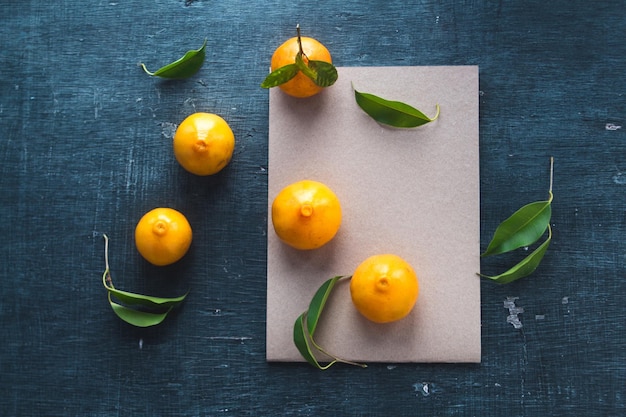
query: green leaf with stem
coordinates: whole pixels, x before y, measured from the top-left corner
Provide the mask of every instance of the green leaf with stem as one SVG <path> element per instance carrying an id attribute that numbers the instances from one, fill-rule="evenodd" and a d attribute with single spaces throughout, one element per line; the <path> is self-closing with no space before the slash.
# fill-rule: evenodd
<path id="1" fill-rule="evenodd" d="M 321 365 L 311 350 L 311 345 L 309 340 L 306 322 L 307 312 L 303 312 L 295 321 L 293 335 L 294 343 L 302 356 L 307 362 L 321 370 L 327 369 L 337 362 L 334 360 L 325 365 Z"/>
<path id="2" fill-rule="evenodd" d="M 188 78 L 197 73 L 202 66 L 204 62 L 206 54 L 205 47 L 206 49 L 207 40 L 205 39 L 203 44 L 198 50 L 191 50 L 185 53 L 184 56 L 173 62 L 160 68 L 154 72 L 150 72 L 142 62 L 140 65 L 147 74 L 151 76 L 155 76 L 172 79 L 181 79 Z"/>
<path id="3" fill-rule="evenodd" d="M 109 292 L 108 298 L 110 305 L 117 316 L 124 321 L 137 327 L 147 327 L 156 325 L 162 322 L 167 316 L 173 307 L 171 307 L 162 313 L 145 311 L 132 309 L 112 301 L 111 294 Z"/>
<path id="4" fill-rule="evenodd" d="M 491 279 L 496 282 L 503 284 L 512 282 L 518 279 L 529 275 L 534 272 L 542 260 L 550 244 L 552 237 L 552 232 L 550 224 L 551 214 L 551 204 L 554 198 L 552 194 L 554 157 L 550 157 L 550 175 L 549 196 L 548 200 L 535 202 L 525 205 L 498 226 L 488 247 L 481 257 L 505 253 L 534 244 L 548 231 L 548 238 L 530 254 L 517 264 L 502 274 L 493 276 L 477 274 L 482 277 Z"/>
<path id="5" fill-rule="evenodd" d="M 318 289 L 310 302 L 308 310 L 301 314 L 296 320 L 294 324 L 294 332 L 293 337 L 294 343 L 301 354 L 309 363 L 320 369 L 327 369 L 334 364 L 339 362 L 362 367 L 366 367 L 367 365 L 356 363 L 348 360 L 342 359 L 328 352 L 314 341 L 313 337 L 322 313 L 328 299 L 333 289 L 338 281 L 346 277 L 340 276 L 336 276 L 324 282 L 320 288 Z M 332 359 L 327 365 L 321 366 L 312 349 L 313 348 L 318 352 L 327 356 Z"/>
<path id="6" fill-rule="evenodd" d="M 315 73 L 315 77 L 311 78 L 315 84 L 321 87 L 328 87 L 332 85 L 336 82 L 338 78 L 338 74 L 337 70 L 335 66 L 327 62 L 318 60 L 308 60 L 308 67 Z"/>
<path id="7" fill-rule="evenodd" d="M 308 332 L 311 337 L 314 335 L 319 319 L 329 297 L 336 283 L 344 277 L 341 276 L 336 276 L 324 282 L 319 288 L 311 300 L 309 306 L 307 313 L 307 328 Z"/>
<path id="8" fill-rule="evenodd" d="M 431 118 L 412 106 L 398 101 L 391 101 L 369 93 L 363 93 L 354 89 L 356 102 L 363 111 L 379 123 L 400 128 L 414 128 L 431 122 L 437 119 L 441 109 L 437 103 L 436 107 L 436 114 Z"/>
<path id="9" fill-rule="evenodd" d="M 539 201 L 525 205 L 498 226 L 491 241 L 486 250 L 481 256 L 482 257 L 504 253 L 533 244 L 543 235 L 548 227 L 551 216 L 551 204 L 553 197 L 551 192 L 549 192 L 549 199 L 545 201 Z"/>
<path id="10" fill-rule="evenodd" d="M 107 235 L 103 235 L 105 242 L 105 270 L 102 277 L 103 284 L 108 293 L 108 300 L 113 310 L 118 317 L 130 324 L 139 327 L 153 326 L 162 322 L 172 309 L 184 301 L 187 294 L 173 298 L 168 298 L 156 297 L 119 290 L 114 287 L 111 276 L 108 258 L 108 248 L 109 240 Z M 123 303 L 121 304 L 113 301 L 113 297 Z"/>
<path id="11" fill-rule="evenodd" d="M 552 236 L 552 231 L 550 226 L 548 224 L 548 238 L 538 247 L 534 251 L 513 267 L 501 274 L 493 276 L 479 274 L 479 276 L 490 279 L 500 284 L 506 284 L 527 276 L 533 273 L 539 265 L 543 258 L 550 244 Z"/>
<path id="12" fill-rule="evenodd" d="M 296 76 L 299 71 L 298 66 L 294 63 L 279 68 L 269 74 L 265 79 L 261 85 L 262 88 L 271 88 L 283 84 L 287 82 Z"/>

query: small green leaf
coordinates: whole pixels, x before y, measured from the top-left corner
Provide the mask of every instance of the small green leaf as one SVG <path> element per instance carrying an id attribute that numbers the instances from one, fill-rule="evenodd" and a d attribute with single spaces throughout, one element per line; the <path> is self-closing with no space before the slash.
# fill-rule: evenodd
<path id="1" fill-rule="evenodd" d="M 310 303 L 307 314 L 307 329 L 310 336 L 313 336 L 321 315 L 329 296 L 338 280 L 344 277 L 341 276 L 337 276 L 330 279 L 323 283 L 321 287 L 317 290 Z"/>
<path id="2" fill-rule="evenodd" d="M 269 74 L 265 79 L 261 85 L 262 88 L 271 88 L 283 84 L 287 82 L 296 76 L 299 70 L 298 66 L 294 63 L 279 68 Z"/>
<path id="3" fill-rule="evenodd" d="M 479 276 L 490 279 L 500 284 L 506 284 L 527 276 L 534 272 L 539 265 L 545 254 L 550 244 L 552 235 L 551 227 L 548 225 L 549 236 L 546 240 L 530 254 L 516 265 L 505 272 L 501 274 L 493 276 L 478 274 Z"/>
<path id="4" fill-rule="evenodd" d="M 173 307 L 171 307 L 164 312 L 158 313 L 132 309 L 114 302 L 112 301 L 110 292 L 109 294 L 109 301 L 112 308 L 115 313 L 119 318 L 128 323 L 137 327 L 147 327 L 159 324 L 165 319 Z"/>
<path id="5" fill-rule="evenodd" d="M 355 89 L 355 98 L 357 103 L 362 110 L 379 123 L 385 124 L 393 127 L 406 128 L 411 128 L 421 126 L 437 119 L 440 111 L 439 105 L 436 105 L 436 115 L 432 118 L 430 118 L 420 111 L 413 107 L 404 103 L 396 101 L 391 101 L 372 94 L 359 92 Z"/>
<path id="6" fill-rule="evenodd" d="M 159 309 L 167 308 L 181 303 L 185 298 L 187 294 L 185 294 L 179 297 L 171 298 L 162 298 L 123 291 L 104 284 L 107 289 L 114 297 L 128 305 L 136 305 L 148 308 Z"/>
<path id="7" fill-rule="evenodd" d="M 200 49 L 187 51 L 184 56 L 173 62 L 160 68 L 154 72 L 150 72 L 143 63 L 140 64 L 144 71 L 149 75 L 172 79 L 181 79 L 188 78 L 197 73 L 202 66 L 204 62 L 206 54 L 205 48 L 206 48 L 207 41 L 206 38 Z"/>
<path id="8" fill-rule="evenodd" d="M 307 326 L 305 325 L 307 313 L 306 311 L 295 320 L 293 335 L 294 343 L 302 356 L 307 362 L 321 370 L 327 369 L 334 364 L 337 360 L 331 362 L 324 366 L 321 365 L 313 354 L 309 340 L 308 332 L 305 330 Z"/>
<path id="9" fill-rule="evenodd" d="M 105 244 L 105 270 L 102 277 L 103 284 L 108 293 L 108 300 L 113 310 L 118 317 L 130 324 L 139 327 L 146 327 L 155 325 L 161 323 L 173 308 L 183 302 L 187 294 L 173 298 L 168 298 L 156 297 L 119 290 L 113 286 L 108 259 L 108 237 L 104 234 Z M 120 304 L 113 301 L 113 297 L 125 304 Z"/>
<path id="10" fill-rule="evenodd" d="M 330 63 L 324 61 L 314 60 L 309 60 L 308 66 L 311 70 L 315 72 L 316 76 L 312 79 L 317 86 L 322 87 L 328 87 L 333 85 L 337 81 L 338 77 L 338 73 L 336 67 Z"/>
<path id="11" fill-rule="evenodd" d="M 477 274 L 482 277 L 491 279 L 501 284 L 509 283 L 533 273 L 541 262 L 551 242 L 552 232 L 550 224 L 551 214 L 551 205 L 553 198 L 552 188 L 553 182 L 553 172 L 554 158 L 550 157 L 550 174 L 549 199 L 528 204 L 519 209 L 511 216 L 499 225 L 487 249 L 480 257 L 508 252 L 536 243 L 543 234 L 548 230 L 548 239 L 520 262 L 502 274 L 492 276 Z"/>
<path id="12" fill-rule="evenodd" d="M 353 362 L 348 360 L 342 359 L 330 353 L 320 346 L 314 341 L 313 336 L 322 313 L 328 299 L 335 285 L 344 276 L 337 276 L 325 281 L 315 294 L 310 302 L 308 310 L 301 314 L 296 320 L 294 324 L 293 341 L 302 356 L 311 364 L 319 369 L 325 370 L 334 364 L 340 362 L 365 368 L 368 365 Z M 312 348 L 332 359 L 328 364 L 322 366 L 314 355 Z"/>
<path id="13" fill-rule="evenodd" d="M 481 256 L 482 257 L 504 253 L 533 244 L 543 235 L 548 227 L 551 216 L 551 208 L 552 194 L 551 191 L 549 200 L 536 202 L 525 205 L 498 226 L 491 241 L 486 250 Z"/>

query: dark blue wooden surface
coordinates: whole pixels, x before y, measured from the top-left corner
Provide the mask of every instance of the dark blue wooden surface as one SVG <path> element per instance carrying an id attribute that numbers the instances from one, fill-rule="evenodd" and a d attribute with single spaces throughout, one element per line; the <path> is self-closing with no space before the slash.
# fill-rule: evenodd
<path id="1" fill-rule="evenodd" d="M 622 416 L 626 411 L 626 257 L 626 38 L 625 1 L 516 0 L 490 1 L 212 1 L 158 0 L 70 2 L 2 0 L 0 23 L 0 132 L 0 236 L 0 391 L 2 416 L 219 416 L 223 415 L 496 416 Z M 521 205 L 547 196 L 549 156 L 555 156 L 553 243 L 540 269 L 531 277 L 503 287 L 485 281 L 482 286 L 483 357 L 480 365 L 430 364 L 372 364 L 365 370 L 339 366 L 325 373 L 303 364 L 269 364 L 265 362 L 265 303 L 268 93 L 257 86 L 265 75 L 273 48 L 294 32 L 295 23 L 328 46 L 339 66 L 410 65 L 480 65 L 481 241 L 485 246 L 497 224 Z M 229 121 L 238 139 L 234 159 L 227 169 L 213 178 L 195 178 L 181 170 L 171 155 L 171 128 L 196 110 L 219 113 Z M 192 250 L 180 265 L 161 269 L 147 266 L 134 249 L 133 228 L 141 214 L 156 206 L 172 206 L 186 213 L 196 232 Z M 184 307 L 160 326 L 142 331 L 121 323 L 110 311 L 100 279 L 103 268 L 103 232 L 111 237 L 111 264 L 118 287 L 165 294 L 192 287 Z M 149 78 L 136 66 L 141 60 L 153 69 L 198 46 L 207 37 L 207 61 L 198 76 L 186 81 L 164 82 Z M 521 330 L 508 323 L 507 297 L 516 297 Z M 500 272 L 510 259 L 483 261 L 483 272 Z"/>

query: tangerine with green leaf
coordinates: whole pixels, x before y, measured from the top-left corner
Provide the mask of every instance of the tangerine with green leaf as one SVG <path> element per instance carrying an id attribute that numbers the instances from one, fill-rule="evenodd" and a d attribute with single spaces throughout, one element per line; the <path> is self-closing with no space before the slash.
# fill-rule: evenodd
<path id="1" fill-rule="evenodd" d="M 338 77 L 336 69 L 332 64 L 332 58 L 328 49 L 319 41 L 310 37 L 301 37 L 299 25 L 297 31 L 297 36 L 289 39 L 279 46 L 274 52 L 271 59 L 271 72 L 263 82 L 262 87 L 269 88 L 277 86 L 288 95 L 299 98 L 310 97 L 319 93 L 326 87 L 334 84 Z"/>

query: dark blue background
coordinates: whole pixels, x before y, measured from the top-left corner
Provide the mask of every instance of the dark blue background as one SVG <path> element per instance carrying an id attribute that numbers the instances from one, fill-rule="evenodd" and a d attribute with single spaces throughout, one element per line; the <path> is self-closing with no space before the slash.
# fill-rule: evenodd
<path id="1" fill-rule="evenodd" d="M 625 268 L 626 112 L 626 26 L 624 1 L 519 0 L 485 1 L 258 1 L 110 0 L 86 2 L 1 0 L 0 157 L 0 391 L 2 416 L 259 416 L 263 415 L 454 416 L 622 416 L 626 409 L 626 293 Z M 547 198 L 549 157 L 554 155 L 553 243 L 536 274 L 507 286 L 482 283 L 482 364 L 372 364 L 365 370 L 340 365 L 324 373 L 304 364 L 268 364 L 265 360 L 265 310 L 268 144 L 268 92 L 260 88 L 273 50 L 294 32 L 295 24 L 330 48 L 337 66 L 420 65 L 480 65 L 481 243 L 484 248 L 497 224 L 525 203 Z M 218 113 L 229 121 L 238 140 L 233 161 L 222 173 L 210 178 L 192 177 L 174 161 L 169 138 L 174 126 L 195 110 Z M 173 206 L 186 214 L 194 228 L 194 244 L 183 262 L 168 268 L 150 267 L 135 251 L 132 231 L 141 214 L 156 206 Z M 160 326 L 143 330 L 130 327 L 113 316 L 100 280 L 103 269 L 103 232 L 110 236 L 113 279 L 120 288 L 166 295 L 192 288 L 184 305 Z M 171 82 L 149 78 L 137 65 L 140 60 L 153 70 L 198 46 L 208 38 L 206 63 L 198 75 L 188 80 Z M 516 259 L 507 256 L 483 260 L 483 273 L 500 273 Z M 506 297 L 517 297 L 522 329 L 507 323 Z"/>

